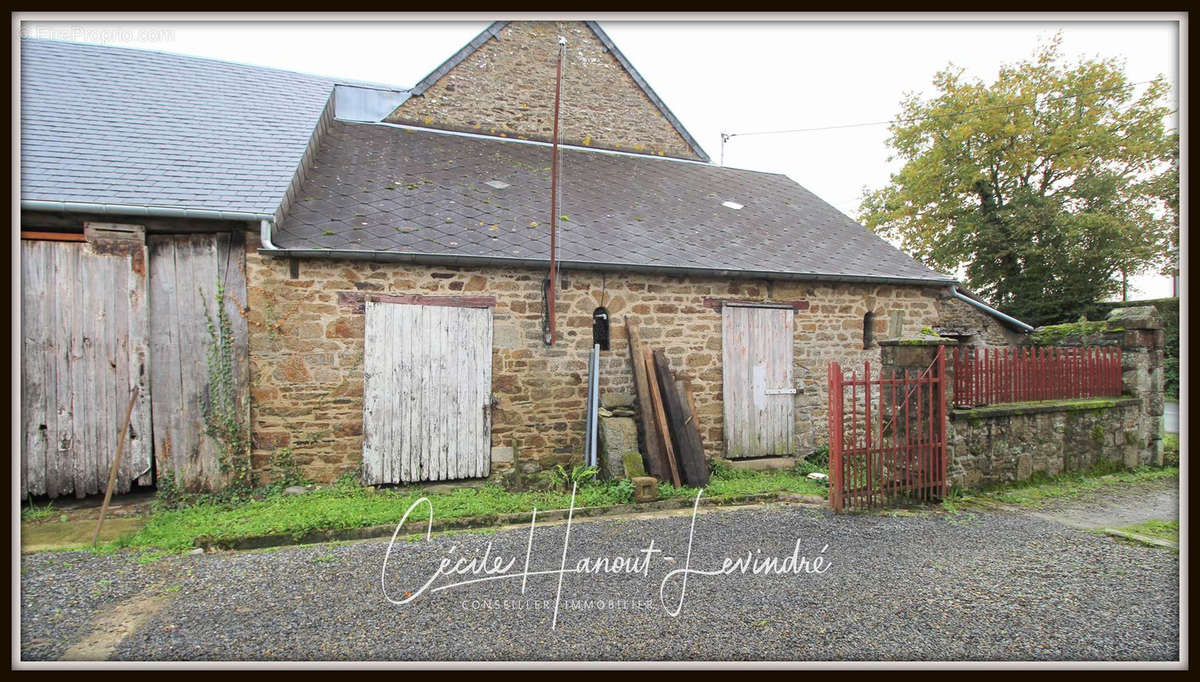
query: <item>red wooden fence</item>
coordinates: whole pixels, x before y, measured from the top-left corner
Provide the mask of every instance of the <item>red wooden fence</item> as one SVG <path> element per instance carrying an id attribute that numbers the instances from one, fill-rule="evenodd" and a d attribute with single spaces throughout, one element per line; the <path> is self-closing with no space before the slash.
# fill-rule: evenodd
<path id="1" fill-rule="evenodd" d="M 956 408 L 1017 402 L 1122 395 L 1121 349 L 1117 347 L 1006 347 L 1002 348 L 954 348 L 954 401 Z"/>
<path id="2" fill-rule="evenodd" d="M 945 356 L 943 347 L 939 347 L 934 362 L 921 373 L 892 372 L 885 376 L 872 377 L 870 363 L 866 363 L 862 378 L 853 372 L 848 379 L 836 361 L 829 365 L 830 504 L 833 511 L 881 506 L 899 497 L 929 500 L 940 497 L 946 492 L 946 404 L 944 393 Z"/>

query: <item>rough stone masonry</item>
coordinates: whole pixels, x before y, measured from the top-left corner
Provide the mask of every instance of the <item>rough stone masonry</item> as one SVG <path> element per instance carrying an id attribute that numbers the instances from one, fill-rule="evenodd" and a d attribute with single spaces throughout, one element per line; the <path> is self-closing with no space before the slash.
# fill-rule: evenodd
<path id="1" fill-rule="evenodd" d="M 560 140 L 567 144 L 699 160 L 697 153 L 661 113 L 610 52 L 583 22 L 512 22 L 422 94 L 409 99 L 387 118 L 389 122 L 547 142 L 552 136 L 557 37 L 564 36 L 568 42 L 562 78 Z"/>
<path id="2" fill-rule="evenodd" d="M 948 416 L 946 440 L 947 472 L 950 485 L 962 488 L 986 487 L 1026 480 L 1039 471 L 1048 475 L 1113 467 L 1162 466 L 1163 380 L 1162 374 L 1163 336 L 1161 321 L 1153 306 L 1115 309 L 1107 319 L 1106 330 L 1089 335 L 1067 335 L 1057 342 L 1063 346 L 1120 346 L 1122 353 L 1122 396 L 1118 397 L 1003 404 L 967 409 L 954 409 L 953 361 L 946 360 L 945 402 Z M 924 370 L 938 348 L 949 340 L 884 342 L 883 364 L 886 369 Z"/>
<path id="3" fill-rule="evenodd" d="M 493 458 L 493 476 L 515 467 L 531 473 L 579 458 L 583 451 L 587 371 L 594 308 L 604 304 L 612 315 L 611 350 L 601 353 L 601 391 L 634 392 L 624 318 L 637 325 L 644 343 L 664 351 L 673 369 L 692 385 L 706 456 L 723 455 L 721 299 L 783 302 L 795 306 L 794 361 L 797 454 L 806 455 L 825 443 L 826 364 L 835 358 L 847 365 L 880 358 L 878 345 L 863 348 L 863 315 L 874 310 L 878 336 L 899 336 L 937 322 L 946 292 L 936 287 L 849 284 L 567 271 L 559 297 L 560 342 L 550 349 L 542 345 L 542 272 L 513 268 L 446 267 L 333 259 L 292 260 L 260 256 L 256 237 L 247 238 L 253 444 L 255 467 L 264 468 L 275 449 L 289 446 L 306 474 L 326 482 L 357 468 L 362 462 L 364 294 L 456 296 L 494 295 L 493 392 L 496 399 L 491 440 L 501 456 Z"/>

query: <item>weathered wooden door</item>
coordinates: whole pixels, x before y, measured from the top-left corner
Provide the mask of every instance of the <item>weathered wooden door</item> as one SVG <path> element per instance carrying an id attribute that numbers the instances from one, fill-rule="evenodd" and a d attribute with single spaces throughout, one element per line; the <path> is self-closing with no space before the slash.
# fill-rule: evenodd
<path id="1" fill-rule="evenodd" d="M 213 396 L 232 395 L 228 402 L 242 414 L 243 425 L 248 429 L 248 326 L 240 308 L 246 303 L 244 234 L 222 233 L 149 235 L 151 384 L 155 455 L 159 475 L 172 471 L 177 484 L 189 489 L 219 489 L 225 480 L 219 466 L 224 446 L 207 434 L 205 410 L 212 405 Z M 228 377 L 221 380 L 229 383 L 233 392 L 214 391 L 210 383 L 208 356 L 213 345 L 205 312 L 217 327 L 217 281 L 224 284 L 224 306 L 234 364 Z"/>
<path id="2" fill-rule="evenodd" d="M 789 308 L 726 305 L 722 307 L 723 325 L 723 385 L 724 427 L 727 457 L 744 458 L 793 454 L 794 409 L 793 364 L 793 310 Z"/>
<path id="3" fill-rule="evenodd" d="M 118 474 L 116 492 L 127 492 L 133 482 L 151 483 L 150 397 L 146 385 L 147 341 L 147 305 L 144 233 L 138 227 L 114 226 L 87 230 L 87 241 L 22 240 L 21 377 L 21 497 L 103 494 L 133 386 L 139 386 Z"/>
<path id="4" fill-rule="evenodd" d="M 364 365 L 364 447 L 363 480 L 367 485 L 482 477 L 490 472 L 492 317 L 490 308 L 413 305 L 366 301 Z"/>

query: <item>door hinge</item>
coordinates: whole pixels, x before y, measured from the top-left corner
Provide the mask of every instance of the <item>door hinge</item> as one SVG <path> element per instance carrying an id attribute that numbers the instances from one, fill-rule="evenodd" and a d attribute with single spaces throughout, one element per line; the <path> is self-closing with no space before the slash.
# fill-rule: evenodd
<path id="1" fill-rule="evenodd" d="M 783 395 L 796 394 L 797 390 L 794 388 L 783 388 L 779 389 L 768 389 L 765 391 L 766 395 Z"/>

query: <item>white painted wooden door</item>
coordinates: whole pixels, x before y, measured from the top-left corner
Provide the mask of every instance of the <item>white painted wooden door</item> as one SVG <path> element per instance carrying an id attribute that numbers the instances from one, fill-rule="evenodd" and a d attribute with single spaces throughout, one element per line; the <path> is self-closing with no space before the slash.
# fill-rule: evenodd
<path id="1" fill-rule="evenodd" d="M 363 482 L 368 485 L 482 477 L 490 473 L 490 421 L 492 334 L 492 310 L 485 308 L 413 305 L 368 301 L 365 308 L 364 397 L 364 445 Z"/>
<path id="2" fill-rule="evenodd" d="M 724 428 L 727 456 L 731 458 L 745 458 L 793 454 L 794 410 L 793 357 L 793 310 L 789 308 L 758 307 L 725 305 L 722 309 L 723 323 L 723 384 Z"/>

